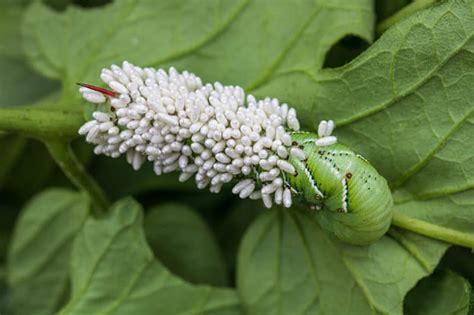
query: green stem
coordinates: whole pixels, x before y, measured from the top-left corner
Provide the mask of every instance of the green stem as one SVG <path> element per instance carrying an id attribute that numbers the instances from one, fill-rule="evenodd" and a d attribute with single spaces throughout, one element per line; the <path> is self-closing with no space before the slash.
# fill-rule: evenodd
<path id="1" fill-rule="evenodd" d="M 76 136 L 79 128 L 83 123 L 84 119 L 80 111 L 66 111 L 42 107 L 38 108 L 18 107 L 5 107 L 0 109 L 0 130 L 17 132 L 41 138 L 48 138 L 55 137 L 72 138 Z"/>
<path id="2" fill-rule="evenodd" d="M 378 36 L 379 36 L 389 28 L 403 18 L 412 14 L 432 4 L 437 2 L 439 0 L 414 0 L 413 2 L 407 5 L 391 16 L 387 18 L 378 24 L 376 28 L 376 32 Z"/>
<path id="3" fill-rule="evenodd" d="M 96 215 L 102 215 L 110 205 L 105 193 L 93 178 L 89 175 L 75 155 L 69 143 L 63 139 L 58 139 L 56 140 L 47 140 L 46 145 L 51 155 L 68 178 L 78 187 L 89 195 L 95 206 L 93 209 L 96 213 Z"/>
<path id="4" fill-rule="evenodd" d="M 410 217 L 405 215 L 398 211 L 395 211 L 393 215 L 392 224 L 410 231 L 433 238 L 453 244 L 462 246 L 470 248 L 474 248 L 474 235 L 454 230 L 431 223 Z"/>

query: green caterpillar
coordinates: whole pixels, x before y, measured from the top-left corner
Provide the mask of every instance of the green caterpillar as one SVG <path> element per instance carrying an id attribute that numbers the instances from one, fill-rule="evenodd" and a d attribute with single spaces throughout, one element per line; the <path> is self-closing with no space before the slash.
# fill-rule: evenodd
<path id="1" fill-rule="evenodd" d="M 84 124 L 78 131 L 87 141 L 95 145 L 94 152 L 117 158 L 123 154 L 136 171 L 147 161 L 153 163 L 153 170 L 157 175 L 176 171 L 180 172 L 178 180 L 185 181 L 193 177 L 199 190 L 209 186 L 211 192 L 218 193 L 224 184 L 236 182 L 232 192 L 242 198 L 261 199 L 267 208 L 271 208 L 274 203 L 288 208 L 292 206 L 294 197 L 314 209 L 318 209 L 316 217 L 322 226 L 344 241 L 355 244 L 366 244 L 377 240 L 388 230 L 391 220 L 392 197 L 386 182 L 366 160 L 346 147 L 337 143 L 337 138 L 331 135 L 335 125 L 332 120 L 320 122 L 317 133 L 299 132 L 300 126 L 295 109 L 268 97 L 260 100 L 251 95 L 245 96 L 243 89 L 237 86 L 224 86 L 218 82 L 203 85 L 200 78 L 186 71 L 179 73 L 174 67 L 168 70 L 137 67 L 125 61 L 122 66 L 112 65 L 110 69 L 102 69 L 101 78 L 112 90 L 81 83 L 80 91 L 85 99 L 96 104 L 103 104 L 110 101 L 110 111 L 97 111 L 92 114 L 92 119 Z"/>
<path id="2" fill-rule="evenodd" d="M 321 210 L 317 212 L 318 221 L 326 229 L 332 232 L 343 241 L 354 244 L 368 244 L 381 237 L 389 228 L 392 216 L 392 206 L 393 202 L 390 190 L 386 181 L 365 158 L 341 144 L 334 144 L 327 146 L 317 146 L 315 142 L 318 138 L 317 134 L 304 132 L 295 132 L 291 135 L 294 142 L 305 152 L 306 160 L 302 161 L 290 155 L 288 162 L 296 168 L 296 175 L 286 174 L 287 182 L 295 194 L 299 196 L 302 202 L 308 204 L 312 209 Z"/>

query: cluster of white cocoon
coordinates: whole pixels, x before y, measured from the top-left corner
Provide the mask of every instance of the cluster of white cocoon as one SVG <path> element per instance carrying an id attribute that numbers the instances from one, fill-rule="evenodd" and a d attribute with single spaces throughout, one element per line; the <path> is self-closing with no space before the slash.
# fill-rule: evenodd
<path id="1" fill-rule="evenodd" d="M 295 109 L 274 99 L 266 98 L 258 101 L 251 95 L 245 96 L 243 89 L 237 86 L 224 86 L 218 82 L 204 85 L 199 77 L 186 71 L 179 73 L 172 67 L 168 71 L 137 67 L 125 61 L 121 67 L 114 65 L 109 69 L 102 69 L 101 78 L 115 93 L 114 98 L 84 87 L 79 88 L 83 97 L 90 102 L 100 104 L 110 100 L 112 110 L 108 112 L 97 111 L 93 113 L 93 119 L 85 123 L 79 130 L 79 134 L 86 136 L 86 141 L 95 144 L 94 152 L 116 158 L 125 153 L 129 163 L 137 171 L 146 160 L 153 162 L 155 174 L 180 171 L 179 180 L 184 182 L 193 176 L 199 189 L 210 186 L 210 191 L 216 193 L 221 190 L 222 185 L 236 179 L 237 183 L 231 191 L 243 198 L 262 199 L 266 207 L 271 207 L 273 202 L 289 207 L 292 203 L 292 192 L 285 181 L 285 173 L 295 174 L 295 168 L 287 161 L 290 154 L 303 161 L 306 157 L 304 152 L 293 144 L 289 132 L 299 130 L 300 126 Z M 330 145 L 337 141 L 331 134 L 334 123 L 323 121 L 319 127 L 320 145 Z"/>

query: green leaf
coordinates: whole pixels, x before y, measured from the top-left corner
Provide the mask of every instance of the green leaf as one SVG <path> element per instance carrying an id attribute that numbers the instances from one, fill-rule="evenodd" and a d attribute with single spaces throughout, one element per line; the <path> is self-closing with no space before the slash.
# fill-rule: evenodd
<path id="1" fill-rule="evenodd" d="M 216 233 L 218 236 L 219 241 L 224 253 L 227 264 L 231 270 L 235 270 L 238 251 L 239 246 L 246 230 L 259 214 L 263 213 L 266 209 L 260 200 L 255 201 L 251 200 L 240 200 L 233 204 L 231 208 L 222 220 L 218 223 Z"/>
<path id="2" fill-rule="evenodd" d="M 473 104 L 470 102 L 470 115 L 467 111 L 466 120 L 458 122 L 453 131 L 446 137 L 445 142 L 439 144 L 439 148 L 435 148 L 431 155 L 424 160 L 420 161 L 421 165 L 417 166 L 418 170 L 412 176 L 407 178 L 403 186 L 400 190 L 403 192 L 407 192 L 419 199 L 425 199 L 441 197 L 464 191 L 472 191 L 474 184 L 474 155 L 473 150 L 468 150 L 474 146 L 474 140 L 472 136 L 474 132 L 474 125 Z M 466 86 L 463 93 L 469 93 L 474 89 L 470 86 Z M 472 67 L 474 70 L 474 57 Z M 469 94 L 465 97 L 472 97 Z M 464 87 L 457 87 L 461 89 Z"/>
<path id="3" fill-rule="evenodd" d="M 406 181 L 405 185 L 396 192 L 396 204 L 394 209 L 404 215 L 424 223 L 432 224 L 436 228 L 446 228 L 451 231 L 464 233 L 466 235 L 461 237 L 466 241 L 462 245 L 474 248 L 474 234 L 472 228 L 474 220 L 474 152 L 468 148 L 474 147 L 474 140 L 472 136 L 474 132 L 474 118 L 471 113 L 469 118 L 459 125 L 447 141 L 418 172 Z"/>
<path id="4" fill-rule="evenodd" d="M 0 12 L 0 55 L 16 56 L 23 55 L 23 51 L 21 47 L 21 41 L 18 40 L 21 35 L 20 32 L 20 25 L 19 20 L 22 14 L 25 5 L 24 1 L 8 1 L 2 0 L 2 9 Z"/>
<path id="5" fill-rule="evenodd" d="M 20 30 L 21 20 L 25 4 L 20 1 L 8 1 L 2 4 L 2 9 L 0 12 L 0 69 L 1 67 L 0 78 L 0 106 L 28 104 L 52 92 L 58 86 L 53 82 L 45 79 L 39 75 L 32 71 L 25 60 L 20 38 L 21 38 Z"/>
<path id="6" fill-rule="evenodd" d="M 368 40 L 372 38 L 373 19 L 372 4 L 370 0 L 342 1 L 332 4 L 321 1 L 305 1 L 296 6 L 290 2 L 282 0 L 270 2 L 242 0 L 238 1 L 196 0 L 170 4 L 165 1 L 146 1 L 122 0 L 99 10 L 84 10 L 69 7 L 65 14 L 59 14 L 38 3 L 31 7 L 26 17 L 23 29 L 28 55 L 36 68 L 48 77 L 62 79 L 68 96 L 78 97 L 77 89 L 72 84 L 78 81 L 97 83 L 100 68 L 125 59 L 143 66 L 157 66 L 171 64 L 194 71 L 207 80 L 219 80 L 227 83 L 257 87 L 278 70 L 291 70 L 296 62 L 299 66 L 318 67 L 323 64 L 325 54 L 338 39 L 349 33 Z M 320 30 L 328 25 L 332 26 L 329 33 Z"/>
<path id="7" fill-rule="evenodd" d="M 379 241 L 369 246 L 353 246 L 342 243 L 324 232 L 306 211 L 275 209 L 260 216 L 247 232 L 241 246 L 238 263 L 238 290 L 248 314 L 385 314 L 402 314 L 402 302 L 405 294 L 421 278 L 431 273 L 448 246 L 442 242 L 432 241 L 415 234 L 400 232 L 396 237 L 386 236 Z"/>
<path id="8" fill-rule="evenodd" d="M 460 199 L 457 193 L 472 195 L 474 191 L 474 151 L 469 149 L 474 144 L 472 136 L 474 129 L 474 90 L 472 86 L 474 75 L 474 1 L 445 1 L 415 14 L 395 25 L 365 52 L 347 66 L 333 70 L 318 71 L 301 68 L 279 75 L 258 90 L 258 94 L 282 96 L 285 100 L 297 101 L 302 99 L 299 94 L 307 95 L 306 102 L 297 102 L 299 116 L 304 119 L 306 127 L 314 126 L 320 118 L 333 118 L 339 127 L 336 131 L 339 141 L 346 143 L 369 159 L 389 182 L 396 195 L 397 210 L 411 217 L 435 203 L 447 206 L 446 200 Z M 461 207 L 450 207 L 433 216 L 437 216 L 436 224 L 448 228 L 462 231 L 463 227 L 458 222 L 474 222 L 474 206 L 469 202 L 462 204 L 462 211 L 455 211 Z M 419 209 L 415 212 L 408 201 L 418 202 Z M 474 247 L 474 242 L 469 242 L 469 247 Z M 474 237 L 471 229 L 469 236 Z M 298 87 L 293 89 L 286 86 Z"/>
<path id="9" fill-rule="evenodd" d="M 134 200 L 124 199 L 113 206 L 107 217 L 100 219 L 88 219 L 74 244 L 71 267 L 72 285 L 72 298 L 60 314 L 97 314 L 101 313 L 114 314 L 214 314 L 240 314 L 237 296 L 232 290 L 215 288 L 208 286 L 196 286 L 185 282 L 172 274 L 159 262 L 155 259 L 153 254 L 146 242 L 142 226 L 142 209 Z"/>
<path id="10" fill-rule="evenodd" d="M 192 283 L 196 283 L 209 284 L 217 286 L 224 286 L 228 284 L 228 277 L 226 268 L 223 257 L 214 235 L 204 220 L 194 211 L 189 207 L 176 203 L 168 203 L 152 208 L 145 218 L 144 229 L 148 242 L 156 257 L 173 273 Z"/>
<path id="11" fill-rule="evenodd" d="M 416 229 L 420 226 L 420 232 L 423 224 L 429 224 L 429 228 L 426 232 L 434 237 L 440 233 L 446 234 L 445 240 L 449 242 L 474 248 L 474 234 L 473 230 L 474 214 L 474 194 L 472 190 L 461 192 L 462 193 L 453 194 L 424 201 L 410 200 L 406 202 L 394 205 L 394 210 L 414 221 L 412 227 Z M 394 216 L 394 222 L 396 222 L 399 215 Z M 448 236 L 448 233 L 454 234 Z"/>
<path id="12" fill-rule="evenodd" d="M 462 277 L 450 271 L 443 271 L 439 270 L 429 277 L 420 281 L 414 289 L 410 291 L 406 298 L 405 305 L 405 315 L 468 315 L 469 313 L 471 287 L 468 281 Z"/>
<path id="13" fill-rule="evenodd" d="M 297 106 L 305 108 L 298 116 L 306 120 L 306 127 L 318 125 L 318 119 L 333 118 L 339 126 L 336 132 L 341 142 L 347 143 L 370 159 L 392 184 L 398 187 L 424 167 L 441 148 L 458 140 L 451 138 L 470 117 L 474 92 L 472 88 L 472 78 L 474 66 L 474 56 L 471 51 L 474 28 L 473 5 L 471 1 L 449 1 L 420 12 L 396 25 L 388 31 L 362 55 L 346 66 L 335 70 L 317 71 L 313 74 L 302 69 L 282 75 L 269 82 L 262 92 L 267 95 L 274 95 L 278 91 L 285 93 L 283 99 L 298 100 L 290 94 L 306 94 L 315 98 L 309 103 L 295 102 Z M 296 89 L 282 89 L 290 83 L 297 85 Z M 303 115 L 311 109 L 311 115 Z M 429 181 L 424 175 L 425 183 Z"/>
<path id="14" fill-rule="evenodd" d="M 340 127 L 336 132 L 341 142 L 347 143 L 367 157 L 388 180 L 393 188 L 398 189 L 403 198 L 396 200 L 399 204 L 396 209 L 411 217 L 436 203 L 441 212 L 429 215 L 437 218 L 434 223 L 461 231 L 465 222 L 474 222 L 474 207 L 470 202 L 446 208 L 450 200 L 464 199 L 473 194 L 474 183 L 473 150 L 466 149 L 472 146 L 474 90 L 472 86 L 474 71 L 473 37 L 474 31 L 473 1 L 448 1 L 429 8 L 402 21 L 387 32 L 361 56 L 348 65 L 337 70 L 313 72 L 302 69 L 278 76 L 260 91 L 272 96 L 291 83 L 299 88 L 287 93 L 301 93 L 313 89 L 312 114 L 303 117 L 332 117 Z M 417 200 L 418 211 L 414 211 L 413 201 Z M 463 198 L 455 194 L 465 191 Z M 283 98 L 297 99 L 289 95 Z M 316 119 L 306 125 L 317 123 Z"/>
<path id="15" fill-rule="evenodd" d="M 0 90 L 0 107 L 7 106 L 30 104 L 44 97 L 58 89 L 58 84 L 45 78 L 34 72 L 32 70 L 23 59 L 16 57 L 2 56 L 0 53 L 0 67 L 2 70 L 0 73 L 0 86 L 3 86 Z"/>
<path id="16" fill-rule="evenodd" d="M 51 314 L 57 310 L 64 301 L 68 282 L 68 273 L 69 261 L 73 238 L 81 227 L 88 213 L 89 203 L 88 199 L 78 193 L 62 189 L 50 189 L 36 196 L 24 207 L 18 220 L 8 256 L 8 282 L 12 291 L 13 307 L 16 314 Z"/>

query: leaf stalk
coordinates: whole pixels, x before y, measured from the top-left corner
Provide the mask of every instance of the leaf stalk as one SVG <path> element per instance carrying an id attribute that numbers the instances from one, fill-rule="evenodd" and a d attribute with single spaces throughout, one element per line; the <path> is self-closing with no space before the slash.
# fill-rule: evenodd
<path id="1" fill-rule="evenodd" d="M 398 211 L 394 211 L 392 220 L 392 224 L 396 226 L 419 234 L 443 241 L 453 244 L 470 248 L 474 249 L 474 234 L 465 233 L 421 220 L 406 215 Z"/>
<path id="2" fill-rule="evenodd" d="M 109 208 L 110 203 L 105 193 L 95 180 L 92 178 L 84 168 L 82 164 L 77 158 L 68 142 L 63 139 L 57 139 L 55 140 L 49 140 L 45 142 L 48 149 L 51 155 L 65 174 L 71 181 L 74 184 L 89 195 L 93 203 L 93 211 L 96 216 L 102 215 Z"/>
<path id="3" fill-rule="evenodd" d="M 77 136 L 77 131 L 84 121 L 82 113 L 78 111 L 66 111 L 42 106 L 38 108 L 32 107 L 8 107 L 0 108 L 0 130 L 6 131 L 17 132 L 36 137 L 46 139 L 54 137 L 59 137 L 71 139 Z"/>

